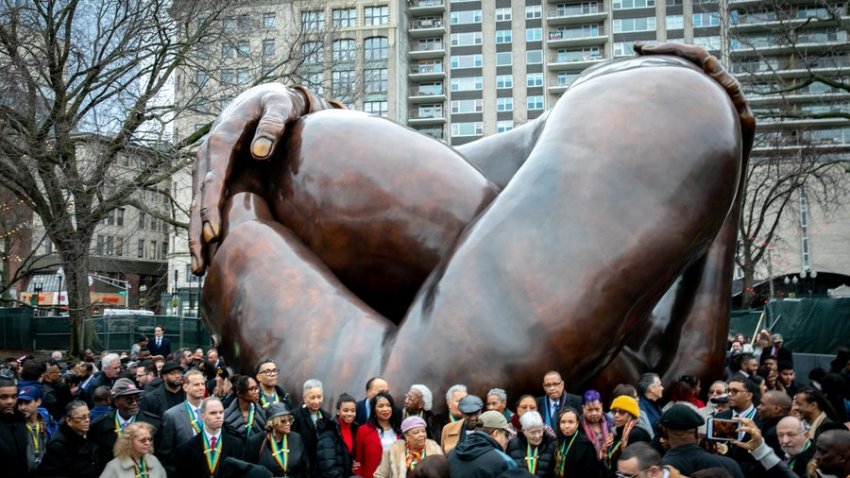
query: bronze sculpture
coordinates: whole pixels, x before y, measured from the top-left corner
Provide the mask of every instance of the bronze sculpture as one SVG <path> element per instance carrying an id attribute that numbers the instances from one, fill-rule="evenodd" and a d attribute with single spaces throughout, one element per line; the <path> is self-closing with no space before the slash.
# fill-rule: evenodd
<path id="1" fill-rule="evenodd" d="M 721 369 L 737 209 L 733 204 L 752 141 L 754 120 L 736 82 L 702 48 L 665 44 L 638 51 L 646 56 L 602 65 L 584 73 L 546 115 L 526 125 L 455 149 L 385 120 L 347 111 L 319 111 L 332 107 L 303 90 L 267 85 L 247 91 L 222 113 L 197 158 L 190 238 L 194 272 L 209 269 L 202 308 L 227 354 L 247 368 L 265 355 L 276 359 L 291 390 L 312 376 L 324 380 L 327 396 L 358 389 L 370 375 L 383 375 L 393 384 L 426 383 L 437 391 L 459 381 L 480 392 L 497 385 L 514 392 L 536 390 L 545 370 L 560 369 L 569 388 L 634 379 L 644 368 L 703 376 Z M 693 360 L 683 364 L 684 347 Z"/>

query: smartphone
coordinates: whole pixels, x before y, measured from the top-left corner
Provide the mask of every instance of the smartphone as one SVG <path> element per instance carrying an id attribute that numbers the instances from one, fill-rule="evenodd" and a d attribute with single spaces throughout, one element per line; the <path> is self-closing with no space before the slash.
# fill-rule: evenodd
<path id="1" fill-rule="evenodd" d="M 728 419 L 720 419 L 711 417 L 707 419 L 706 437 L 711 440 L 720 441 L 729 441 L 738 439 L 738 429 L 741 423 Z"/>

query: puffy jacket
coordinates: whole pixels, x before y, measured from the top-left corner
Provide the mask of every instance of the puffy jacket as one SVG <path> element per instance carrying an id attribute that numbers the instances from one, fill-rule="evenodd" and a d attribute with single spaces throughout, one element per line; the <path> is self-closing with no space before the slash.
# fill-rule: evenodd
<path id="1" fill-rule="evenodd" d="M 493 478 L 498 476 L 506 470 L 517 466 L 513 459 L 502 451 L 500 445 L 489 436 L 479 431 L 468 434 L 466 439 L 457 445 L 448 456 L 451 476 L 467 478 Z"/>
<path id="2" fill-rule="evenodd" d="M 105 464 L 98 463 L 97 446 L 91 441 L 75 432 L 65 424 L 61 424 L 58 430 L 49 441 L 45 455 L 35 474 L 40 477 L 98 478 L 101 473 Z"/>
<path id="3" fill-rule="evenodd" d="M 318 436 L 316 458 L 317 458 L 316 469 L 314 475 L 321 478 L 348 478 L 351 474 L 351 468 L 353 461 L 353 450 L 351 454 L 343 440 L 340 430 L 340 426 L 336 420 L 322 418 L 317 424 Z M 353 423 L 351 429 L 353 441 L 356 434 L 358 425 Z"/>
<path id="4" fill-rule="evenodd" d="M 224 427 L 228 429 L 236 435 L 241 436 L 244 440 L 250 437 L 247 430 L 247 424 L 244 418 L 237 399 L 228 406 L 224 412 Z M 259 404 L 254 404 L 254 417 L 253 426 L 250 435 L 259 434 L 263 434 L 265 429 L 265 412 Z"/>
<path id="5" fill-rule="evenodd" d="M 542 477 L 554 476 L 552 474 L 555 461 L 555 452 L 557 445 L 557 440 L 546 433 L 543 433 L 543 440 L 539 446 L 537 466 L 533 476 Z M 526 462 L 528 441 L 524 434 L 520 433 L 507 444 L 507 454 L 514 460 L 518 467 L 527 469 L 527 464 Z"/>

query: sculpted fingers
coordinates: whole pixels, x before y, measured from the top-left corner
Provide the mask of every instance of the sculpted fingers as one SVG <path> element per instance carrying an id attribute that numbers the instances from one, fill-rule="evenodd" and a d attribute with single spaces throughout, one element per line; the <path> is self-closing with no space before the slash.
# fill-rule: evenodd
<path id="1" fill-rule="evenodd" d="M 206 167 L 207 144 L 203 143 L 198 152 L 196 160 L 193 166 L 192 174 L 193 180 L 193 191 L 190 209 L 189 234 L 188 238 L 191 261 L 192 272 L 196 274 L 202 274 L 206 267 L 206 260 L 204 244 L 202 236 L 202 222 L 200 210 L 200 206 L 202 197 L 202 180 L 205 175 Z"/>

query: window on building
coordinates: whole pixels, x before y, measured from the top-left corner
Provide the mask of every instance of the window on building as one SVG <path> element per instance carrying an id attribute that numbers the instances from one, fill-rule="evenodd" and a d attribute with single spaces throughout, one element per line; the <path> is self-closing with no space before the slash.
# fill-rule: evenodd
<path id="1" fill-rule="evenodd" d="M 276 23 L 276 14 L 273 12 L 268 12 L 263 14 L 263 25 L 264 29 L 268 30 L 274 28 Z"/>
<path id="2" fill-rule="evenodd" d="M 245 85 L 249 84 L 251 80 L 250 73 L 248 68 L 237 68 L 237 83 L 240 85 Z"/>
<path id="3" fill-rule="evenodd" d="M 221 45 L 222 58 L 231 59 L 236 57 L 236 49 L 233 43 L 228 41 L 224 41 Z"/>
<path id="4" fill-rule="evenodd" d="M 481 76 L 476 76 L 472 77 L 452 78 L 451 81 L 451 91 L 478 91 L 482 90 L 483 81 Z"/>
<path id="5" fill-rule="evenodd" d="M 364 42 L 364 59 L 368 61 L 388 59 L 388 41 L 387 37 L 380 36 L 374 37 L 366 38 Z"/>
<path id="6" fill-rule="evenodd" d="M 655 0 L 614 0 L 612 5 L 614 10 L 623 9 L 643 8 L 654 7 L 655 5 Z"/>
<path id="7" fill-rule="evenodd" d="M 195 71 L 195 82 L 197 86 L 201 87 L 205 86 L 207 81 L 208 77 L 207 71 L 200 69 Z"/>
<path id="8" fill-rule="evenodd" d="M 451 113 L 456 114 L 473 113 L 482 112 L 483 108 L 482 105 L 483 103 L 481 99 L 469 99 L 467 100 L 455 100 L 451 101 Z"/>
<path id="9" fill-rule="evenodd" d="M 496 30 L 495 34 L 496 44 L 506 44 L 512 42 L 512 30 Z"/>
<path id="10" fill-rule="evenodd" d="M 331 93 L 333 97 L 342 101 L 350 101 L 354 98 L 354 94 L 356 91 L 356 76 L 354 70 L 341 70 L 337 71 L 333 71 L 331 79 Z"/>
<path id="11" fill-rule="evenodd" d="M 652 17 L 617 19 L 613 20 L 612 25 L 614 33 L 620 33 L 642 31 L 656 31 L 656 17 Z"/>
<path id="12" fill-rule="evenodd" d="M 666 27 L 667 30 L 676 30 L 683 29 L 684 27 L 683 19 L 683 15 L 667 15 L 665 19 Z"/>
<path id="13" fill-rule="evenodd" d="M 508 66 L 512 64 L 512 51 L 506 52 L 497 52 L 496 57 L 496 66 Z"/>
<path id="14" fill-rule="evenodd" d="M 316 31 L 324 28 L 324 12 L 320 10 L 314 11 L 303 11 L 301 14 L 301 26 L 303 31 Z"/>
<path id="15" fill-rule="evenodd" d="M 350 62 L 355 60 L 356 51 L 355 40 L 351 39 L 342 39 L 336 40 L 332 43 L 332 59 L 336 62 Z"/>
<path id="16" fill-rule="evenodd" d="M 239 32 L 244 33 L 249 32 L 250 28 L 250 18 L 248 14 L 243 14 L 237 17 L 237 28 Z"/>
<path id="17" fill-rule="evenodd" d="M 124 254 L 124 241 L 122 237 L 116 235 L 115 240 L 115 245 L 114 243 L 115 251 L 115 255 L 118 256 L 123 256 Z"/>
<path id="18" fill-rule="evenodd" d="M 114 255 L 114 237 L 112 236 L 106 236 L 105 255 L 111 256 Z"/>
<path id="19" fill-rule="evenodd" d="M 235 73 L 233 69 L 221 69 L 221 83 L 225 85 L 229 85 L 234 83 Z"/>
<path id="20" fill-rule="evenodd" d="M 155 241 L 150 241 L 149 244 L 148 253 L 147 257 L 150 259 L 155 260 L 157 256 L 157 242 Z"/>
<path id="21" fill-rule="evenodd" d="M 692 16 L 693 24 L 694 28 L 720 26 L 720 17 L 719 12 L 711 12 L 709 13 L 694 13 Z"/>
<path id="22" fill-rule="evenodd" d="M 364 85 L 366 93 L 374 94 L 377 93 L 386 93 L 388 90 L 388 68 L 381 68 L 379 69 L 364 69 L 364 78 L 365 80 Z"/>
<path id="23" fill-rule="evenodd" d="M 435 81 L 433 82 L 421 82 L 418 86 L 414 91 L 417 95 L 423 96 L 434 95 L 443 95 L 443 83 L 440 81 Z"/>
<path id="24" fill-rule="evenodd" d="M 140 258 L 144 258 L 145 246 L 145 242 L 143 239 L 139 239 L 137 243 L 137 257 Z"/>
<path id="25" fill-rule="evenodd" d="M 543 54 L 542 50 L 536 49 L 538 50 L 526 50 L 526 64 L 543 64 Z"/>
<path id="26" fill-rule="evenodd" d="M 439 50 L 443 48 L 442 42 L 441 38 L 424 38 L 418 40 L 416 51 L 430 51 Z"/>
<path id="27" fill-rule="evenodd" d="M 320 97 L 324 95 L 324 72 L 316 72 L 305 75 L 303 79 L 305 86 L 316 94 Z"/>
<path id="28" fill-rule="evenodd" d="M 505 132 L 513 129 L 514 125 L 512 120 L 499 120 L 496 125 L 496 129 L 497 133 Z"/>
<path id="29" fill-rule="evenodd" d="M 223 19 L 223 31 L 230 33 L 235 32 L 237 28 L 237 23 L 235 17 L 227 17 Z"/>
<path id="30" fill-rule="evenodd" d="M 378 116 L 387 117 L 388 113 L 388 101 L 365 101 L 364 104 L 364 111 L 370 114 Z"/>
<path id="31" fill-rule="evenodd" d="M 529 111 L 536 110 L 543 110 L 544 106 L 544 100 L 543 96 L 528 96 L 527 101 Z"/>
<path id="32" fill-rule="evenodd" d="M 481 54 L 475 54 L 473 55 L 457 55 L 451 56 L 451 69 L 455 69 L 474 68 L 481 67 L 483 63 Z"/>
<path id="33" fill-rule="evenodd" d="M 332 20 L 334 28 L 347 28 L 356 26 L 356 8 L 345 8 L 343 9 L 334 9 L 332 12 Z"/>
<path id="34" fill-rule="evenodd" d="M 125 208 L 119 208 L 115 210 L 116 216 L 116 225 L 120 226 L 124 226 Z"/>
<path id="35" fill-rule="evenodd" d="M 237 43 L 238 57 L 245 58 L 250 57 L 250 42 L 246 40 L 242 40 Z"/>
<path id="36" fill-rule="evenodd" d="M 262 43 L 262 54 L 267 57 L 275 54 L 275 39 L 264 39 Z"/>
<path id="37" fill-rule="evenodd" d="M 542 41 L 542 28 L 538 27 L 533 28 L 526 28 L 526 41 Z"/>
<path id="38" fill-rule="evenodd" d="M 365 25 L 385 25 L 389 23 L 388 19 L 389 15 L 388 6 L 367 7 L 364 8 L 364 21 Z"/>
<path id="39" fill-rule="evenodd" d="M 513 87 L 513 79 L 512 75 L 498 75 L 496 78 L 497 89 L 509 89 Z"/>
<path id="40" fill-rule="evenodd" d="M 480 45 L 482 42 L 482 32 L 468 32 L 466 33 L 451 33 L 451 46 L 457 46 Z"/>
<path id="41" fill-rule="evenodd" d="M 542 18 L 542 5 L 531 5 L 526 7 L 526 19 L 537 19 Z"/>
<path id="42" fill-rule="evenodd" d="M 95 254 L 100 255 L 104 255 L 105 240 L 105 236 L 103 235 L 97 235 L 96 241 Z"/>
<path id="43" fill-rule="evenodd" d="M 417 113 L 417 118 L 443 118 L 443 107 L 442 103 L 437 103 L 433 104 L 423 104 L 418 106 Z"/>
<path id="44" fill-rule="evenodd" d="M 629 56 L 633 56 L 634 54 L 633 46 L 635 41 L 623 41 L 621 42 L 615 42 L 613 45 L 613 57 Z"/>
<path id="45" fill-rule="evenodd" d="M 457 122 L 451 124 L 451 135 L 454 137 L 475 136 L 479 136 L 483 134 L 483 122 Z"/>
<path id="46" fill-rule="evenodd" d="M 506 8 L 497 8 L 495 13 L 495 17 L 496 21 L 512 21 L 512 9 L 509 7 Z"/>
<path id="47" fill-rule="evenodd" d="M 111 211 L 107 212 L 103 220 L 103 224 L 106 225 L 112 225 L 114 222 L 114 211 Z"/>
<path id="48" fill-rule="evenodd" d="M 543 73 L 527 73 L 527 87 L 538 87 L 543 85 Z"/>
<path id="49" fill-rule="evenodd" d="M 161 242 L 160 256 L 160 260 L 166 260 L 168 255 L 168 242 Z"/>
<path id="50" fill-rule="evenodd" d="M 513 111 L 513 97 L 501 97 L 497 99 L 497 111 Z"/>
<path id="51" fill-rule="evenodd" d="M 450 24 L 454 25 L 463 24 L 480 24 L 482 19 L 481 10 L 467 10 L 465 11 L 452 11 L 450 15 Z"/>
<path id="52" fill-rule="evenodd" d="M 324 63 L 324 47 L 322 42 L 314 41 L 308 41 L 301 44 L 301 48 L 302 56 L 304 59 L 305 64 L 312 65 Z"/>
<path id="53" fill-rule="evenodd" d="M 144 212 L 139 211 L 138 222 L 138 227 L 140 230 L 144 230 L 145 228 L 146 219 L 145 215 L 146 216 Z"/>

